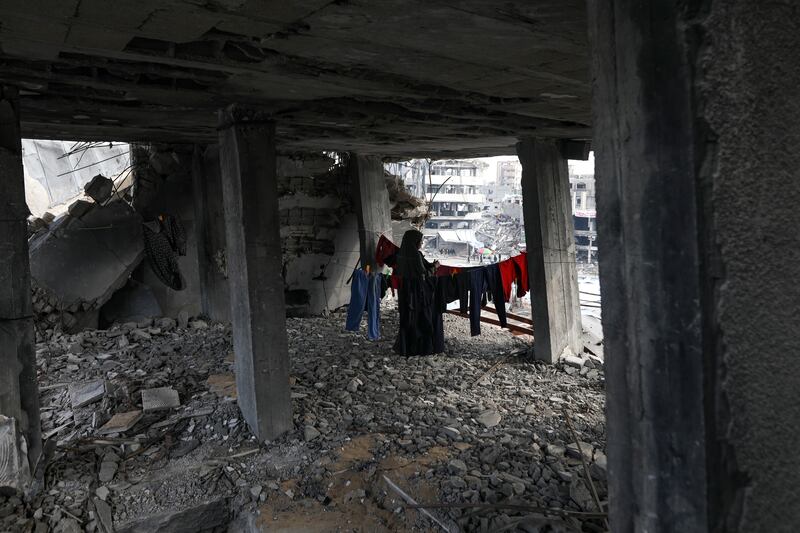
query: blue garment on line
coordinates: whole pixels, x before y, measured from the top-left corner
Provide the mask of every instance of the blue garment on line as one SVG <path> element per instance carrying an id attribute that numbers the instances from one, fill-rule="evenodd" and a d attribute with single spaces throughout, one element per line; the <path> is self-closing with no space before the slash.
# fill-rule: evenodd
<path id="1" fill-rule="evenodd" d="M 381 275 L 367 274 L 364 270 L 358 269 L 354 271 L 351 283 L 351 297 L 348 309 L 345 330 L 359 332 L 364 309 L 367 311 L 367 335 L 370 340 L 378 340 L 380 336 L 380 305 Z"/>

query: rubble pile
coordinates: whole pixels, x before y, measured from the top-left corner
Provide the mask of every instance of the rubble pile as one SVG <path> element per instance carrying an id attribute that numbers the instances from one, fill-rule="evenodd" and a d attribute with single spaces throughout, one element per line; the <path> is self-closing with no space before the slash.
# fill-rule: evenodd
<path id="1" fill-rule="evenodd" d="M 499 214 L 495 215 L 484 215 L 483 221 L 476 229 L 476 238 L 492 250 L 501 254 L 510 256 L 518 254 L 519 248 L 519 244 L 525 242 L 524 230 L 524 226 L 517 220 L 504 214 Z"/>
<path id="2" fill-rule="evenodd" d="M 582 458 L 587 462 L 601 500 L 606 499 L 604 403 L 602 361 L 590 354 L 557 367 L 530 362 L 524 357 L 529 342 L 487 325 L 481 337 L 469 337 L 467 320 L 445 315 L 447 355 L 401 358 L 390 351 L 397 322 L 396 309 L 383 311 L 383 340 L 369 343 L 364 335 L 343 332 L 344 315 L 287 320 L 295 430 L 273 442 L 256 443 L 237 409 L 230 327 L 198 320 L 161 318 L 68 335 L 53 329 L 37 343 L 43 434 L 47 440 L 33 498 L 0 497 L 0 531 L 70 532 L 119 531 L 227 531 L 256 531 L 302 523 L 329 524 L 332 530 L 406 531 L 437 528 L 434 519 L 455 531 L 598 531 L 602 522 L 586 520 L 597 509 L 582 475 Z M 494 504 L 498 508 L 438 508 L 425 511 L 408 508 L 410 502 L 444 505 Z M 563 409 L 568 409 L 581 442 L 577 447 L 565 424 Z M 553 514 L 501 507 L 508 504 L 561 509 Z"/>
<path id="3" fill-rule="evenodd" d="M 424 200 L 415 196 L 409 192 L 401 177 L 385 172 L 385 181 L 388 192 L 391 205 L 391 219 L 397 221 L 407 221 L 417 227 L 421 226 L 430 216 L 429 207 Z"/>

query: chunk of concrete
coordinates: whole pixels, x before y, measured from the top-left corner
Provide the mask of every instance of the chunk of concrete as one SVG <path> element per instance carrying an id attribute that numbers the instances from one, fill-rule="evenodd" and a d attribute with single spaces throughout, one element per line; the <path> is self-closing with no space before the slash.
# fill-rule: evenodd
<path id="1" fill-rule="evenodd" d="M 561 359 L 562 363 L 569 366 L 579 369 L 583 366 L 583 359 L 580 357 L 572 355 L 564 355 Z"/>
<path id="2" fill-rule="evenodd" d="M 30 482 L 31 478 L 27 455 L 27 448 L 24 437 L 19 432 L 15 418 L 0 415 L 0 496 L 4 493 L 12 493 L 25 490 Z"/>
<path id="3" fill-rule="evenodd" d="M 77 200 L 68 206 L 68 211 L 69 215 L 77 219 L 80 219 L 90 211 L 95 205 L 94 203 L 83 200 Z"/>
<path id="4" fill-rule="evenodd" d="M 95 381 L 80 383 L 71 383 L 69 386 L 69 392 L 72 406 L 74 409 L 83 407 L 101 399 L 105 394 L 105 380 L 95 380 Z"/>
<path id="5" fill-rule="evenodd" d="M 102 499 L 98 498 L 94 498 L 93 501 L 101 527 L 101 532 L 106 533 L 114 533 L 111 506 Z"/>
<path id="6" fill-rule="evenodd" d="M 84 187 L 85 194 L 93 199 L 96 203 L 101 204 L 105 203 L 110 198 L 113 191 L 114 184 L 112 180 L 100 174 L 98 174 L 89 182 Z"/>
<path id="7" fill-rule="evenodd" d="M 180 406 L 180 402 L 178 394 L 176 390 L 170 387 L 159 387 L 161 388 L 145 389 L 141 390 L 143 412 L 151 412 L 175 408 Z"/>
<path id="8" fill-rule="evenodd" d="M 29 243 L 30 267 L 34 285 L 51 296 L 41 301 L 56 301 L 66 311 L 73 313 L 96 312 L 114 293 L 126 283 L 131 273 L 142 260 L 144 252 L 140 215 L 132 211 L 128 205 L 120 201 L 114 201 L 105 206 L 97 206 L 79 219 L 71 216 L 61 216 L 47 230 L 35 235 Z M 35 308 L 36 313 L 43 311 Z"/>

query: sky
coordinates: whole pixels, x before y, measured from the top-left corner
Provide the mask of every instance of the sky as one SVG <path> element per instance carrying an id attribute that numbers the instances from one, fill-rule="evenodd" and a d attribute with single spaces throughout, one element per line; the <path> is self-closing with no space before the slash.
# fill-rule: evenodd
<path id="1" fill-rule="evenodd" d="M 588 161 L 573 160 L 569 160 L 568 164 L 570 168 L 570 173 L 581 175 L 594 174 L 594 153 L 590 152 Z M 511 160 L 518 161 L 517 156 L 496 156 L 492 157 L 479 158 L 478 160 L 488 163 L 489 167 L 484 174 L 489 178 L 497 175 L 497 163 L 503 161 L 507 161 Z"/>

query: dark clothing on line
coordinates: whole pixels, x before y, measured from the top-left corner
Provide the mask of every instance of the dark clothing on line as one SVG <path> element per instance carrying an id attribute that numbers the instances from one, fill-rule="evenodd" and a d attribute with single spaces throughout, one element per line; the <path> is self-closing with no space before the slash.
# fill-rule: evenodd
<path id="1" fill-rule="evenodd" d="M 495 306 L 501 327 L 507 327 L 507 319 L 505 305 L 505 297 L 503 280 L 501 276 L 499 265 L 496 263 L 486 267 L 486 278 L 489 295 Z"/>
<path id="2" fill-rule="evenodd" d="M 484 296 L 484 292 L 486 285 L 486 268 L 478 268 L 467 272 L 470 280 L 469 295 L 469 309 L 470 331 L 472 336 L 480 335 L 481 332 L 480 319 L 482 300 Z"/>
<path id="3" fill-rule="evenodd" d="M 456 275 L 437 276 L 437 308 L 444 312 L 447 310 L 447 305 L 452 302 L 460 299 L 460 294 Z"/>
<path id="4" fill-rule="evenodd" d="M 468 312 L 469 306 L 469 294 L 471 283 L 471 278 L 470 274 L 471 270 L 464 270 L 456 275 L 457 290 L 459 295 L 460 306 L 459 307 L 460 312 L 464 313 Z"/>

